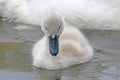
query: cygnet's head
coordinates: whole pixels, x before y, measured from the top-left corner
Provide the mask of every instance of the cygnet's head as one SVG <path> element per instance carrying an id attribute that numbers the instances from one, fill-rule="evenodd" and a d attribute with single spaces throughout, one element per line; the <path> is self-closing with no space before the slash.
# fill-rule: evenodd
<path id="1" fill-rule="evenodd" d="M 61 34 L 63 30 L 64 26 L 64 19 L 58 11 L 57 11 L 49 10 L 51 11 L 47 11 L 43 16 L 41 23 L 41 27 L 43 31 L 48 38 L 49 42 L 49 47 L 50 53 L 52 56 L 56 56 L 59 52 L 59 37 Z"/>

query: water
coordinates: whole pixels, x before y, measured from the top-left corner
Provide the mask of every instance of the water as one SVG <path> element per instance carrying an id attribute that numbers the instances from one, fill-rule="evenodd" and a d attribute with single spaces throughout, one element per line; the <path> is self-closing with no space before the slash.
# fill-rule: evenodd
<path id="1" fill-rule="evenodd" d="M 66 69 L 62 70 L 52 70 L 38 69 L 32 66 L 32 62 L 31 51 L 33 47 L 33 45 L 37 40 L 41 38 L 43 34 L 42 33 L 40 29 L 40 28 L 35 29 L 23 30 L 17 30 L 13 27 L 16 25 L 0 21 L 0 80 L 120 80 L 120 32 L 118 31 L 113 31 L 87 30 L 82 30 L 86 37 L 90 42 L 94 49 L 94 52 L 95 54 L 93 58 L 90 62 L 84 64 L 72 66 Z"/>

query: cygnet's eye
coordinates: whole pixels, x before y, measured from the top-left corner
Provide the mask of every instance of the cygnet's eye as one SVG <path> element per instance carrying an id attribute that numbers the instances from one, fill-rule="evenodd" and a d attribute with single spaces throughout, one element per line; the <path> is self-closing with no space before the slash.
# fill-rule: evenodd
<path id="1" fill-rule="evenodd" d="M 49 32 L 48 29 L 48 28 L 49 27 L 45 26 L 46 31 Z"/>
<path id="2" fill-rule="evenodd" d="M 59 25 L 58 30 L 58 32 L 61 28 L 61 25 Z"/>
<path id="3" fill-rule="evenodd" d="M 57 34 L 60 35 L 62 32 L 62 26 L 60 24 L 57 30 Z"/>
<path id="4" fill-rule="evenodd" d="M 61 25 L 59 25 L 59 30 L 61 27 Z"/>
<path id="5" fill-rule="evenodd" d="M 49 36 L 50 34 L 49 30 L 47 26 L 45 26 L 44 29 L 45 29 L 45 33 Z"/>

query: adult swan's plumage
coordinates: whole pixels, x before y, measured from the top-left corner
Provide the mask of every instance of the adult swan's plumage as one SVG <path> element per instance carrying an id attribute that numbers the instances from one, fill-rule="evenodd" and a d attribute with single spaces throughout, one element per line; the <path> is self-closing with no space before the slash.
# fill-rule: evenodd
<path id="1" fill-rule="evenodd" d="M 41 18 L 41 17 L 45 11 L 51 8 L 55 8 L 60 11 L 61 11 L 63 16 L 65 17 L 66 21 L 72 25 L 74 25 L 78 27 L 93 29 L 100 29 L 104 30 L 104 29 L 108 30 L 112 29 L 116 30 L 120 30 L 120 26 L 119 28 L 120 22 L 120 8 L 119 10 L 120 1 L 118 0 L 117 1 L 111 0 L 113 1 L 105 0 L 0 0 L 0 14 L 3 18 L 3 20 L 6 20 L 13 21 L 16 23 L 28 24 L 33 25 L 40 26 Z"/>
<path id="2" fill-rule="evenodd" d="M 33 65 L 36 65 L 34 66 L 48 69 L 62 69 L 68 67 L 72 65 L 83 63 L 84 63 L 90 60 L 93 55 L 93 51 L 92 47 L 91 47 L 86 39 L 83 35 L 78 29 L 73 26 L 70 26 L 64 23 L 64 19 L 61 15 L 61 14 L 56 11 L 52 10 L 48 11 L 43 15 L 43 17 L 41 23 L 41 27 L 45 35 L 42 39 L 35 44 L 32 55 L 33 55 Z"/>

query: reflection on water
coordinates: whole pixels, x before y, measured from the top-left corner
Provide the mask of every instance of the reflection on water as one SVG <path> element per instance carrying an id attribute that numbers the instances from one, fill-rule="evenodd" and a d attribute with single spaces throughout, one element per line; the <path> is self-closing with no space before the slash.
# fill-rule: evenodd
<path id="1" fill-rule="evenodd" d="M 15 51 L 17 46 L 17 43 L 12 43 L 14 42 L 8 43 L 6 43 L 0 42 L 0 53 L 4 52 L 2 53 L 6 52 L 10 52 L 10 53 Z"/>
<path id="2" fill-rule="evenodd" d="M 33 75 L 25 73 L 22 73 L 18 72 L 20 73 L 16 72 L 15 73 L 11 72 L 6 72 L 0 71 L 0 80 L 33 80 L 32 77 L 33 79 Z"/>
<path id="3" fill-rule="evenodd" d="M 14 24 L 10 24 L 3 22 L 0 21 L 0 80 L 120 80 L 120 32 L 114 31 L 104 31 L 86 30 L 82 30 L 94 48 L 95 52 L 94 58 L 89 62 L 84 64 L 72 66 L 66 69 L 60 70 L 52 70 L 38 69 L 32 66 L 31 50 L 33 46 L 33 45 L 38 39 L 42 37 L 42 33 L 40 29 L 36 29 L 24 30 L 18 31 L 13 28 Z"/>

